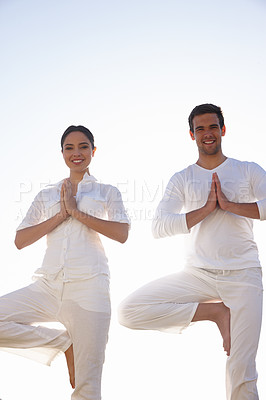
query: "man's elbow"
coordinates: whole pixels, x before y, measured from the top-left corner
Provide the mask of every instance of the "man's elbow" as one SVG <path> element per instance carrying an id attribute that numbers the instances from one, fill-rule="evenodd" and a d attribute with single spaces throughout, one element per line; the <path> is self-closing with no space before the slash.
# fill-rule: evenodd
<path id="1" fill-rule="evenodd" d="M 156 239 L 158 239 L 162 237 L 160 233 L 160 224 L 158 220 L 159 219 L 154 219 L 152 222 L 152 226 L 151 228 L 153 237 Z"/>

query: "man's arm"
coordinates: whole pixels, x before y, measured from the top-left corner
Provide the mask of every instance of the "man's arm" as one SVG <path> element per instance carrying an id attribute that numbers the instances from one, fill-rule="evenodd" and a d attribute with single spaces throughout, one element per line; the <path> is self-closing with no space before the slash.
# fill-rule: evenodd
<path id="1" fill-rule="evenodd" d="M 215 190 L 215 182 L 213 176 L 210 192 L 206 204 L 202 207 L 196 210 L 194 210 L 185 214 L 179 214 L 184 204 L 184 196 L 182 186 L 182 178 L 178 177 L 179 181 L 174 181 L 173 176 L 167 186 L 164 196 L 157 209 L 155 217 L 152 224 L 152 230 L 155 238 L 161 238 L 178 234 L 187 234 L 192 227 L 205 219 L 208 215 L 214 211 L 217 206 L 217 198 Z"/>
<path id="2" fill-rule="evenodd" d="M 191 211 L 186 214 L 186 218 L 188 230 L 189 229 L 193 228 L 192 227 L 200 222 L 205 219 L 208 215 L 214 211 L 217 205 L 217 196 L 215 188 L 215 182 L 214 177 L 213 175 L 212 180 L 211 189 L 206 203 L 204 206 L 199 209 Z"/>
<path id="3" fill-rule="evenodd" d="M 221 188 L 221 184 L 217 174 L 216 172 L 214 175 L 215 184 L 217 193 L 217 197 L 218 203 L 221 209 L 235 214 L 249 218 L 255 219 L 259 219 L 260 217 L 259 210 L 256 202 L 252 203 L 237 203 L 229 201 L 222 191 Z"/>

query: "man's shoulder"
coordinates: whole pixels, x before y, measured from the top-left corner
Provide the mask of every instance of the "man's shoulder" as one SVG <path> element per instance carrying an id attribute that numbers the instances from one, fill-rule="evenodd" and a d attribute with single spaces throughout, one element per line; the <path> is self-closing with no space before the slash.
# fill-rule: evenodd
<path id="1" fill-rule="evenodd" d="M 174 183 L 181 182 L 185 183 L 184 182 L 192 177 L 195 173 L 196 164 L 192 164 L 181 170 L 176 172 L 171 176 L 170 181 Z"/>
<path id="2" fill-rule="evenodd" d="M 226 160 L 228 160 L 228 163 L 234 164 L 245 165 L 249 164 L 250 162 L 245 160 L 241 160 L 230 157 Z"/>
<path id="3" fill-rule="evenodd" d="M 260 165 L 255 162 L 251 161 L 244 160 L 240 160 L 233 158 L 228 158 L 229 163 L 231 166 L 234 165 L 239 167 L 248 168 L 263 168 Z"/>
<path id="4" fill-rule="evenodd" d="M 251 161 L 242 161 L 235 159 L 231 158 L 229 160 L 227 173 L 232 175 L 237 172 L 238 170 L 240 174 L 244 175 L 247 180 L 251 179 L 251 180 L 259 178 L 265 177 L 265 169 L 255 162 Z"/>
<path id="5" fill-rule="evenodd" d="M 195 170 L 196 167 L 196 163 L 189 165 L 183 169 L 176 172 L 175 173 L 174 175 L 180 175 L 178 174 L 184 175 L 189 172 Z"/>

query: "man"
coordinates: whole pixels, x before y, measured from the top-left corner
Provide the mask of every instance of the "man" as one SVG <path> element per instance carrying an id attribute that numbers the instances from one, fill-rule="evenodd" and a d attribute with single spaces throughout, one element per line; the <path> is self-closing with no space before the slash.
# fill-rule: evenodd
<path id="1" fill-rule="evenodd" d="M 153 234 L 157 238 L 183 233 L 187 235 L 188 242 L 185 269 L 181 272 L 159 279 L 144 286 L 124 300 L 119 309 L 120 323 L 132 329 L 152 329 L 164 331 L 180 332 L 192 322 L 204 320 L 214 321 L 220 330 L 227 357 L 226 391 L 228 400 L 259 400 L 256 384 L 257 376 L 255 361 L 260 333 L 262 313 L 262 291 L 261 268 L 256 244 L 253 238 L 253 219 L 266 219 L 266 175 L 264 170 L 255 163 L 243 162 L 226 157 L 222 151 L 221 142 L 226 130 L 221 108 L 211 104 L 203 104 L 194 108 L 189 116 L 190 136 L 197 144 L 199 157 L 196 163 L 173 175 L 168 184 L 163 198 L 159 204 L 153 224 Z"/>

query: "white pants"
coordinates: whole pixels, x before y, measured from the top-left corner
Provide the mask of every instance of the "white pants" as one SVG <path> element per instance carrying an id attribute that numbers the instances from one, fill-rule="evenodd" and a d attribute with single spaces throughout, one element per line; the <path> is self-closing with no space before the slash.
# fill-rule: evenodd
<path id="1" fill-rule="evenodd" d="M 263 293 L 261 268 L 252 268 L 232 271 L 208 270 L 197 268 L 188 268 L 183 271 L 154 281 L 142 287 L 125 299 L 119 307 L 119 319 L 121 324 L 133 329 L 149 329 L 179 333 L 191 323 L 199 303 L 221 301 L 230 308 L 231 318 L 231 353 L 227 360 L 226 388 L 228 400 L 259 400 L 256 384 L 257 376 L 255 361 L 260 334 L 262 314 L 262 301 Z"/>
<path id="2" fill-rule="evenodd" d="M 28 357 L 49 365 L 54 358 L 59 352 L 63 352 L 73 343 L 75 370 L 75 389 L 72 395 L 71 400 L 101 400 L 101 377 L 110 319 L 109 278 L 105 275 L 100 275 L 90 279 L 63 283 L 62 279 L 49 280 L 41 278 L 31 285 L 1 297 L 0 302 L 0 348 Z M 66 331 L 48 328 L 44 326 L 36 326 L 32 324 L 57 321 L 66 326 Z"/>

